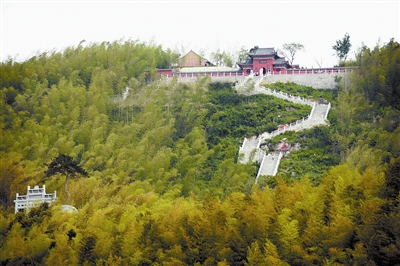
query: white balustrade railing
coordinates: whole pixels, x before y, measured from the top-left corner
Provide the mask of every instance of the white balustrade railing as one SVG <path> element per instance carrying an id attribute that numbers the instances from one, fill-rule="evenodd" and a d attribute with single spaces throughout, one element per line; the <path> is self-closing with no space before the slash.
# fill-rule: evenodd
<path id="1" fill-rule="evenodd" d="M 331 104 L 329 101 L 326 113 L 324 119 L 325 121 L 327 119 L 329 112 L 331 108 Z"/>
<path id="2" fill-rule="evenodd" d="M 308 127 L 314 126 L 326 120 L 331 107 L 331 103 L 328 103 L 326 111 L 321 118 L 317 118 L 314 114 L 317 106 L 317 103 L 303 97 L 291 95 L 291 94 L 280 91 L 272 90 L 268 88 L 261 88 L 260 85 L 263 79 L 263 76 L 260 76 L 258 80 L 255 81 L 255 89 L 251 94 L 257 94 L 261 93 L 268 94 L 299 104 L 308 105 L 312 107 L 312 109 L 309 115 L 286 125 L 281 125 L 275 130 L 269 133 L 265 132 L 259 136 L 257 145 L 256 150 L 257 159 L 253 158 L 251 159 L 256 162 L 259 158 L 260 153 L 264 154 L 262 158 L 260 166 L 255 182 L 257 184 L 259 176 L 263 168 L 264 162 L 265 164 L 266 154 L 260 149 L 260 145 L 262 141 L 268 138 L 272 138 L 289 130 L 296 130 L 303 129 L 303 126 Z M 283 156 L 282 152 L 279 152 L 279 154 L 275 164 L 273 172 L 274 177 L 277 173 L 280 161 Z M 242 82 L 237 83 L 236 88 L 243 86 L 246 81 L 250 78 L 253 78 L 253 75 L 248 75 L 250 76 L 245 77 Z M 245 138 L 241 147 L 240 146 L 240 151 L 242 151 L 248 139 Z M 311 121 L 311 119 L 314 115 L 314 121 Z"/>
<path id="3" fill-rule="evenodd" d="M 241 145 L 240 149 L 241 151 L 244 147 L 247 140 L 247 138 L 244 138 L 244 140 L 242 146 Z"/>
<path id="4" fill-rule="evenodd" d="M 313 117 L 312 116 L 314 113 L 316 107 L 316 103 L 314 101 L 312 109 L 310 113 L 309 117 Z"/>
<path id="5" fill-rule="evenodd" d="M 277 173 L 280 162 L 281 159 L 283 155 L 282 152 L 279 152 L 279 153 L 275 167 L 273 172 L 273 176 L 275 176 Z"/>
<path id="6" fill-rule="evenodd" d="M 190 78 L 199 76 L 222 77 L 248 77 L 252 78 L 254 75 L 253 73 L 247 74 L 242 71 L 211 71 L 209 72 L 179 72 L 165 73 L 161 72 L 159 73 L 167 78 L 171 78 L 174 76 L 178 76 L 178 78 Z M 322 74 L 327 74 L 344 73 L 353 72 L 353 68 L 339 67 L 341 68 L 330 68 L 308 69 L 297 69 L 293 70 L 289 69 L 280 71 L 271 71 L 266 75 L 299 75 Z M 263 75 L 260 75 L 260 82 L 261 82 Z"/>
<path id="7" fill-rule="evenodd" d="M 256 177 L 255 184 L 259 183 L 258 182 L 258 179 L 262 170 L 263 166 L 265 162 L 266 155 L 265 152 L 261 163 Z"/>
<path id="8" fill-rule="evenodd" d="M 314 106 L 315 102 L 307 99 L 303 97 L 299 96 L 295 96 L 281 91 L 272 90 L 268 88 L 257 88 L 259 89 L 252 94 L 258 94 L 260 91 L 265 94 L 269 94 L 295 103 L 303 104 L 311 106 Z"/>
<path id="9" fill-rule="evenodd" d="M 198 73 L 194 72 L 174 72 L 171 77 L 171 75 L 169 75 L 165 76 L 169 78 L 175 76 L 176 76 L 179 78 L 184 78 L 203 77 L 208 76 L 213 78 L 214 77 L 248 77 L 242 72 L 223 71 L 221 72 L 202 72 Z"/>

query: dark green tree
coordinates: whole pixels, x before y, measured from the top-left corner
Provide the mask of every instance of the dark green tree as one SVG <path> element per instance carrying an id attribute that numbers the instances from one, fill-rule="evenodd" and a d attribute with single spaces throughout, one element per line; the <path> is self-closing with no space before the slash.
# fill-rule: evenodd
<path id="1" fill-rule="evenodd" d="M 383 198 L 384 198 L 390 201 L 395 201 L 398 196 L 399 196 L 400 190 L 400 157 L 397 158 L 392 160 L 392 161 L 388 166 L 386 170 L 386 185 L 383 189 Z"/>
<path id="2" fill-rule="evenodd" d="M 96 260 L 98 259 L 94 251 L 94 250 L 96 243 L 96 239 L 93 237 L 86 237 L 81 240 L 81 248 L 79 254 L 79 264 L 82 265 L 96 265 Z"/>
<path id="3" fill-rule="evenodd" d="M 68 180 L 78 174 L 85 176 L 87 176 L 88 175 L 86 171 L 74 161 L 73 161 L 72 157 L 69 156 L 64 154 L 59 154 L 58 157 L 54 158 L 53 160 L 48 167 L 47 171 L 45 173 L 46 177 L 50 177 L 58 173 L 59 173 L 66 176 L 66 179 L 64 187 L 66 192 L 68 196 L 68 203 L 70 200 L 70 194 L 68 190 Z"/>
<path id="4" fill-rule="evenodd" d="M 349 34 L 347 32 L 343 38 L 344 39 L 338 40 L 336 41 L 336 45 L 332 46 L 340 60 L 346 60 L 346 59 L 351 47 L 350 38 Z"/>

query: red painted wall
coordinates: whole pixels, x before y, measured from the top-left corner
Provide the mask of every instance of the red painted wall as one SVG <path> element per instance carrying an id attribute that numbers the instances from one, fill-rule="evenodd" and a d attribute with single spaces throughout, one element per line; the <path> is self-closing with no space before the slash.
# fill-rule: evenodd
<path id="1" fill-rule="evenodd" d="M 253 72 L 256 73 L 260 74 L 260 70 L 264 67 L 267 74 L 269 69 L 271 72 L 274 71 L 273 65 L 274 61 L 274 59 L 270 58 L 256 58 L 258 59 L 253 59 Z"/>
<path id="2" fill-rule="evenodd" d="M 159 76 L 166 75 L 167 77 L 171 77 L 173 76 L 172 69 L 158 69 L 157 72 Z"/>

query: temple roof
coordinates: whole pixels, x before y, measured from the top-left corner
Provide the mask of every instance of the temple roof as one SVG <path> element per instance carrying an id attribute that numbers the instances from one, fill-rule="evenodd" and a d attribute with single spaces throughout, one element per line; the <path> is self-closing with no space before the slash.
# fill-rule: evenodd
<path id="1" fill-rule="evenodd" d="M 241 62 L 237 64 L 248 65 L 252 65 L 253 63 L 253 59 L 252 58 L 248 58 L 245 62 Z"/>
<path id="2" fill-rule="evenodd" d="M 276 53 L 274 48 L 259 48 L 255 49 L 254 48 L 250 49 L 250 50 L 248 54 L 253 56 L 256 55 L 274 55 Z"/>
<path id="3" fill-rule="evenodd" d="M 275 58 L 273 65 L 276 66 L 283 66 L 287 68 L 292 68 L 292 67 L 287 60 L 284 60 L 286 59 L 282 57 L 281 59 L 281 57 L 276 59 Z"/>
<path id="4" fill-rule="evenodd" d="M 236 63 L 237 65 L 243 69 L 251 69 L 253 66 L 253 58 L 257 59 L 273 59 L 273 65 L 278 67 L 281 68 L 281 67 L 290 68 L 292 67 L 284 57 L 280 57 L 277 52 L 273 47 L 271 48 L 259 48 L 258 46 L 254 46 L 256 47 L 251 48 L 247 54 L 249 56 L 246 60 L 245 62 L 240 62 Z M 264 63 L 266 62 L 265 60 Z"/>
<path id="5" fill-rule="evenodd" d="M 286 59 L 285 61 L 285 58 L 278 58 L 274 60 L 274 64 L 283 64 L 288 63 Z"/>
<path id="6" fill-rule="evenodd" d="M 238 62 L 236 63 L 239 67 L 244 68 L 242 67 L 247 67 L 248 69 L 248 67 L 253 65 L 253 58 L 249 58 L 244 62 Z"/>
<path id="7" fill-rule="evenodd" d="M 211 65 L 211 62 L 205 58 L 199 55 L 192 50 L 187 53 L 187 54 L 183 56 L 178 59 L 178 65 L 181 67 L 193 67 L 206 66 Z"/>

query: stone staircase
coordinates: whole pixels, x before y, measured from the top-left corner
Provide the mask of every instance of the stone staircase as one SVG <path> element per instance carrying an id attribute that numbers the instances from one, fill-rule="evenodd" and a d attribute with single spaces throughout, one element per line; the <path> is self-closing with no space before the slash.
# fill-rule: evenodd
<path id="1" fill-rule="evenodd" d="M 244 163 L 246 163 L 250 161 L 256 161 L 261 162 L 263 154 L 259 148 L 260 147 L 261 139 L 254 136 L 254 137 L 249 138 L 245 138 L 241 147 L 240 148 L 239 154 L 243 155 L 239 158 L 239 162 Z"/>
<path id="2" fill-rule="evenodd" d="M 254 90 L 250 94 L 265 94 L 270 95 L 299 104 L 304 104 L 312 106 L 312 110 L 309 116 L 308 116 L 284 126 L 272 132 L 264 132 L 258 137 L 254 136 L 250 138 L 245 138 L 239 152 L 239 163 L 246 163 L 250 161 L 256 162 L 254 161 L 260 162 L 260 168 L 256 178 L 256 184 L 258 181 L 260 175 L 275 176 L 282 156 L 282 152 L 266 154 L 259 149 L 260 145 L 264 140 L 272 138 L 287 131 L 298 131 L 308 129 L 320 125 L 326 125 L 327 121 L 326 120 L 331 107 L 330 103 L 326 104 L 320 104 L 298 96 L 294 96 L 283 92 L 268 89 L 260 86 L 263 79 L 263 76 L 253 78 L 255 85 Z M 237 88 L 245 83 L 238 83 L 240 84 Z"/>
<path id="3" fill-rule="evenodd" d="M 254 75 L 252 74 L 249 75 L 244 77 L 243 80 L 239 81 L 236 85 L 236 90 L 237 90 L 245 84 L 249 79 L 253 79 Z"/>
<path id="4" fill-rule="evenodd" d="M 274 153 L 265 154 L 261 163 L 258 174 L 257 175 L 255 183 L 257 184 L 259 176 L 275 176 L 277 172 L 282 156 L 282 152 L 272 152 Z"/>
<path id="5" fill-rule="evenodd" d="M 330 109 L 330 104 L 316 104 L 313 112 L 310 119 L 312 121 L 319 121 L 321 122 L 326 121 L 327 116 Z"/>

